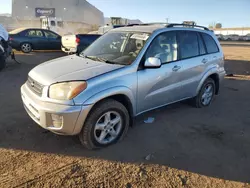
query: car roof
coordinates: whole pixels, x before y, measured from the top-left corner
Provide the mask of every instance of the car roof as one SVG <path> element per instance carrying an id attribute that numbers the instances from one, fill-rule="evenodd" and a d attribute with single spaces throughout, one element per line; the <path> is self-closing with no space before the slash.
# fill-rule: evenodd
<path id="1" fill-rule="evenodd" d="M 167 29 L 182 30 L 186 30 L 193 31 L 202 32 L 210 34 L 213 33 L 212 30 L 206 29 L 208 30 L 204 29 L 196 28 L 197 27 L 201 27 L 203 26 L 186 27 L 178 27 L 178 25 L 177 23 L 177 27 L 171 27 L 167 28 L 166 25 L 168 24 L 152 24 L 146 25 L 146 24 L 144 25 L 137 25 L 131 26 L 121 27 L 114 29 L 111 30 L 111 32 L 117 32 L 115 31 L 126 32 L 138 32 L 149 33 L 153 33 L 155 31 L 166 28 Z"/>

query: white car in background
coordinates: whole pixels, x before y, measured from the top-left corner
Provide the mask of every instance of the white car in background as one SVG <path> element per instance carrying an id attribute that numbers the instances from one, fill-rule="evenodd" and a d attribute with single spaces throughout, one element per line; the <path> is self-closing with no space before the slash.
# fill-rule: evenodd
<path id="1" fill-rule="evenodd" d="M 236 41 L 240 40 L 240 36 L 236 34 L 232 34 L 230 35 L 226 35 L 224 36 L 224 40 L 232 41 Z"/>
<path id="2" fill-rule="evenodd" d="M 224 35 L 220 34 L 216 34 L 217 39 L 220 40 L 224 40 Z"/>
<path id="3" fill-rule="evenodd" d="M 250 33 L 248 33 L 248 34 L 241 37 L 242 40 L 245 41 L 250 41 Z"/>

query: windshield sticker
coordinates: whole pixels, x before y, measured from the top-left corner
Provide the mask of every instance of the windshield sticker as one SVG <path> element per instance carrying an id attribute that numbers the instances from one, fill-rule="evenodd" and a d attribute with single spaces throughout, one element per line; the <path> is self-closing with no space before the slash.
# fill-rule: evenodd
<path id="1" fill-rule="evenodd" d="M 147 40 L 149 37 L 149 35 L 144 33 L 142 34 L 134 34 L 129 38 L 134 39 L 143 40 Z"/>

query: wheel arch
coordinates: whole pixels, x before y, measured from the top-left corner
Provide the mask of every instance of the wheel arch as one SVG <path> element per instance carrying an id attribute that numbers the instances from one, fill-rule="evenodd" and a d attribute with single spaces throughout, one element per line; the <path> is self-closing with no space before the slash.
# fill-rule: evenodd
<path id="1" fill-rule="evenodd" d="M 220 84 L 219 75 L 216 70 L 215 67 L 214 69 L 210 69 L 202 78 L 198 86 L 196 92 L 196 94 L 197 96 L 204 82 L 209 78 L 213 79 L 215 83 L 216 91 L 215 89 L 215 94 L 218 95 L 219 93 Z"/>
<path id="2" fill-rule="evenodd" d="M 112 99 L 117 101 L 124 105 L 127 109 L 129 113 L 131 122 L 130 121 L 131 125 L 133 124 L 133 120 L 135 116 L 136 112 L 136 102 L 133 95 L 131 90 L 129 88 L 125 87 L 115 87 L 101 92 L 93 96 L 85 102 L 83 103 L 86 104 L 92 104 L 92 106 L 88 114 L 93 110 L 96 105 L 103 101 L 108 99 Z"/>
<path id="3" fill-rule="evenodd" d="M 215 84 L 215 94 L 218 95 L 219 93 L 220 84 L 219 79 L 219 75 L 216 73 L 212 74 L 207 78 L 210 78 L 214 80 Z"/>

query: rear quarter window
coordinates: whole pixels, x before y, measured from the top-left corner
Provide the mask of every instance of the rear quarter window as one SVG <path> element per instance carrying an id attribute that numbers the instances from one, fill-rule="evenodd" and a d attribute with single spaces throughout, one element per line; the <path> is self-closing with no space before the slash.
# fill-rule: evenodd
<path id="1" fill-rule="evenodd" d="M 22 36 L 26 36 L 27 32 L 29 31 L 27 30 L 25 30 L 21 32 L 17 35 Z"/>
<path id="2" fill-rule="evenodd" d="M 205 33 L 202 33 L 202 35 L 207 51 L 208 54 L 213 53 L 219 52 L 219 49 L 214 39 L 209 35 Z"/>

